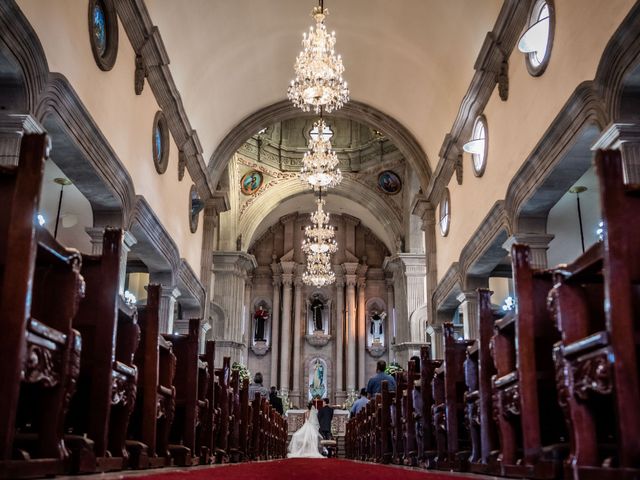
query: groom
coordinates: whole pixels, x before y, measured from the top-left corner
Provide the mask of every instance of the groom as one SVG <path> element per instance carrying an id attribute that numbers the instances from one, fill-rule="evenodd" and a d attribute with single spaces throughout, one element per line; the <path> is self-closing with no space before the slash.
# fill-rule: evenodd
<path id="1" fill-rule="evenodd" d="M 323 406 L 318 412 L 319 432 L 325 440 L 329 440 L 332 438 L 331 431 L 331 426 L 333 415 L 333 409 L 329 405 L 329 399 L 326 397 L 323 401 Z"/>

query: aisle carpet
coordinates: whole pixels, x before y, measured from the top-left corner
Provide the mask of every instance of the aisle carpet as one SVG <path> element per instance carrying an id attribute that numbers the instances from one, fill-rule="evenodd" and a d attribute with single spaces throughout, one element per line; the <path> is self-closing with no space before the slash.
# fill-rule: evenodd
<path id="1" fill-rule="evenodd" d="M 179 479 L 194 480 L 301 480 L 392 480 L 396 479 L 409 480 L 454 480 L 463 478 L 468 480 L 469 476 L 460 476 L 422 471 L 367 463 L 356 462 L 340 459 L 289 459 L 276 461 L 235 464 L 201 469 L 167 472 L 163 473 L 159 471 L 151 475 L 136 476 L 135 479 L 156 480 L 175 480 Z"/>

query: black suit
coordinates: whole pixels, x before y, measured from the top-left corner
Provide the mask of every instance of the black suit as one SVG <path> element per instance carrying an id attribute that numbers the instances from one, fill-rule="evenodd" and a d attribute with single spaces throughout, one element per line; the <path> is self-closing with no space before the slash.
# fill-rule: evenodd
<path id="1" fill-rule="evenodd" d="M 325 405 L 318 411 L 319 429 L 320 434 L 322 435 L 324 439 L 331 439 L 331 426 L 333 415 L 333 409 L 327 405 Z"/>
<path id="2" fill-rule="evenodd" d="M 269 397 L 269 401 L 271 405 L 276 411 L 282 415 L 284 414 L 282 399 L 275 394 L 270 394 Z"/>

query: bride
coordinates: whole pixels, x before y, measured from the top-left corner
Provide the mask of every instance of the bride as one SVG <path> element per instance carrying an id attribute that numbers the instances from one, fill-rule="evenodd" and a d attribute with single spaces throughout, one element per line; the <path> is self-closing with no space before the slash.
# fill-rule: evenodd
<path id="1" fill-rule="evenodd" d="M 309 401 L 308 410 L 305 414 L 305 422 L 301 428 L 294 433 L 288 448 L 289 451 L 288 458 L 325 458 L 320 452 L 320 443 L 321 437 L 319 430 L 318 412 L 312 402 Z"/>

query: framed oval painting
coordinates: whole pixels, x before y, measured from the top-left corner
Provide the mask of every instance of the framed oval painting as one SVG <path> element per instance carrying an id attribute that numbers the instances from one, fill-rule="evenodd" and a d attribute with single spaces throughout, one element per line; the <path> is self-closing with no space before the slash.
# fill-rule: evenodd
<path id="1" fill-rule="evenodd" d="M 241 182 L 241 190 L 243 194 L 248 195 L 252 195 L 256 193 L 261 187 L 263 183 L 263 177 L 262 173 L 256 170 L 253 170 L 248 172 L 242 177 Z"/>
<path id="2" fill-rule="evenodd" d="M 378 186 L 383 192 L 387 194 L 394 195 L 401 191 L 402 185 L 401 181 L 398 175 L 392 171 L 386 170 L 381 173 L 378 178 Z"/>

